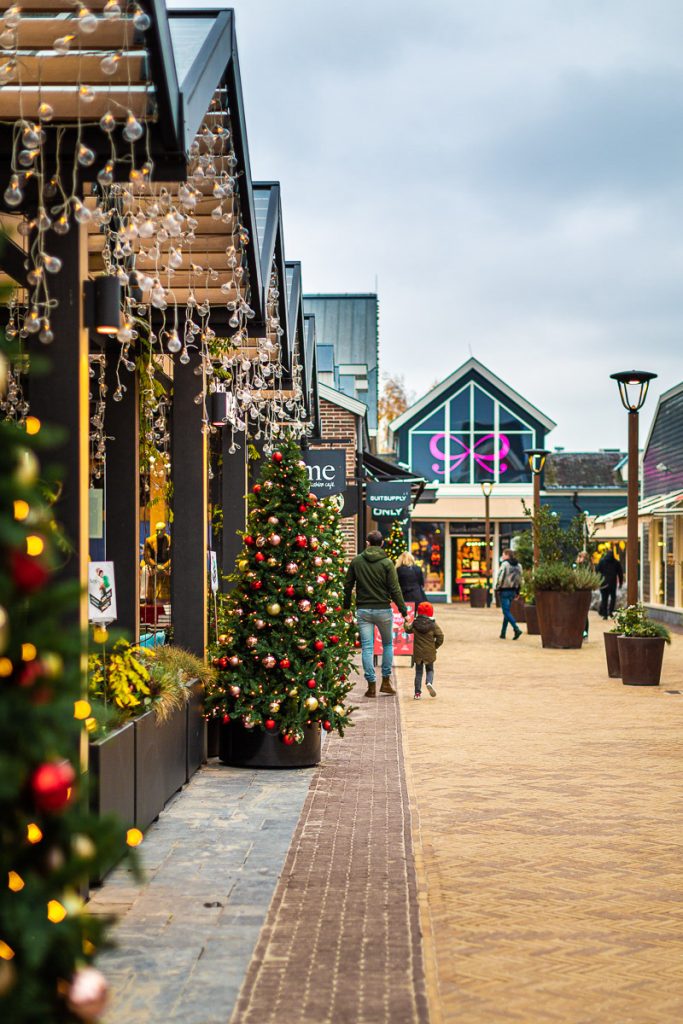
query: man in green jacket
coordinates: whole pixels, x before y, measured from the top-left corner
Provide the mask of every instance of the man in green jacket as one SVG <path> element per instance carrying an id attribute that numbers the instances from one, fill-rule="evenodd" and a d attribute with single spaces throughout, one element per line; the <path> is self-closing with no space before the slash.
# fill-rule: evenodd
<path id="1" fill-rule="evenodd" d="M 365 697 L 376 698 L 376 679 L 373 658 L 375 625 L 379 630 L 383 646 L 381 693 L 396 694 L 391 684 L 391 675 L 393 660 L 393 615 L 391 607 L 392 599 L 405 619 L 407 615 L 407 608 L 401 592 L 394 563 L 382 548 L 383 538 L 379 531 L 371 531 L 367 537 L 367 548 L 350 563 L 345 582 L 344 593 L 344 609 L 350 609 L 354 585 L 356 589 L 357 620 L 360 636 L 363 668 L 368 687 Z"/>

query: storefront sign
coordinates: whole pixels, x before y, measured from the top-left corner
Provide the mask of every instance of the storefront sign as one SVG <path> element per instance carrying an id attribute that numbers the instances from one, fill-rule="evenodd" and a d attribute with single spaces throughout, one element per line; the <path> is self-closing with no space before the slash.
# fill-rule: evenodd
<path id="1" fill-rule="evenodd" d="M 387 518 L 400 518 L 406 516 L 411 494 L 411 486 L 407 483 L 398 483 L 382 482 L 380 483 L 367 483 L 366 488 L 366 501 L 372 517 L 376 521 Z"/>
<path id="2" fill-rule="evenodd" d="M 471 447 L 458 436 L 454 434 L 439 433 L 433 435 L 429 444 L 430 453 L 437 461 L 432 466 L 432 471 L 443 475 L 446 471 L 444 465 L 448 459 L 448 471 L 451 473 L 467 460 L 471 460 L 494 477 L 497 463 L 501 474 L 505 473 L 508 468 L 507 464 L 503 461 L 510 451 L 510 442 L 506 434 L 499 434 L 497 439 L 499 445 L 498 450 L 488 451 L 479 449 L 494 448 L 496 441 L 496 433 L 490 433 L 479 438 Z M 451 453 L 447 457 L 445 449 L 447 435 L 451 446 Z M 443 442 L 444 448 L 439 447 L 439 442 Z"/>
<path id="3" fill-rule="evenodd" d="M 413 653 L 413 633 L 407 634 L 403 630 L 404 623 L 404 619 L 396 606 L 392 603 L 391 607 L 393 616 L 393 643 L 394 655 L 406 655 L 411 656 Z M 382 655 L 383 647 L 379 631 L 375 627 L 374 648 L 374 655 Z M 407 602 L 408 616 L 410 618 L 414 617 L 415 611 L 415 604 L 412 602 Z"/>
<path id="4" fill-rule="evenodd" d="M 90 562 L 88 566 L 88 605 L 89 621 L 105 624 L 115 621 L 117 617 L 116 597 L 113 561 L 105 562 Z"/>
<path id="5" fill-rule="evenodd" d="M 346 486 L 346 455 L 344 449 L 332 449 L 328 450 L 306 450 L 302 452 L 302 458 L 306 465 L 311 491 L 319 497 L 327 497 L 343 493 Z"/>

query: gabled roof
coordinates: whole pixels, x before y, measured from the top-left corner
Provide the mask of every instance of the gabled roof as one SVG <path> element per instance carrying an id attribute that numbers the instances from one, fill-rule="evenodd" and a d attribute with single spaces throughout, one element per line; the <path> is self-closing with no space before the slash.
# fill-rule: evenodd
<path id="1" fill-rule="evenodd" d="M 603 451 L 593 452 L 564 452 L 554 452 L 547 457 L 544 472 L 544 486 L 545 490 L 584 488 L 614 488 L 624 490 L 625 485 L 618 472 L 618 468 L 625 454 L 618 451 L 608 452 Z"/>
<path id="2" fill-rule="evenodd" d="M 427 406 L 446 393 L 461 380 L 463 380 L 473 371 L 480 375 L 487 382 L 495 387 L 512 402 L 541 424 L 550 432 L 557 424 L 516 392 L 500 378 L 475 358 L 471 357 L 448 377 L 411 406 L 390 424 L 391 429 L 394 433 L 401 427 L 412 420 Z"/>
<path id="3" fill-rule="evenodd" d="M 356 415 L 363 417 L 367 415 L 367 406 L 363 403 L 320 382 L 318 389 L 319 397 L 339 406 Z"/>

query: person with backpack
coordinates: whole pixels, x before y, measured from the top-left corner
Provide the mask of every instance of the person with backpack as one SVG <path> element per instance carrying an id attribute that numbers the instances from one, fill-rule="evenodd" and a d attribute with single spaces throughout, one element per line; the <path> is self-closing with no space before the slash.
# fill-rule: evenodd
<path id="1" fill-rule="evenodd" d="M 505 640 L 508 623 L 514 631 L 513 639 L 516 640 L 523 634 L 511 613 L 511 603 L 519 592 L 522 582 L 522 569 L 511 549 L 505 549 L 502 554 L 502 559 L 496 582 L 496 589 L 499 593 L 503 616 L 503 620 L 500 638 Z"/>

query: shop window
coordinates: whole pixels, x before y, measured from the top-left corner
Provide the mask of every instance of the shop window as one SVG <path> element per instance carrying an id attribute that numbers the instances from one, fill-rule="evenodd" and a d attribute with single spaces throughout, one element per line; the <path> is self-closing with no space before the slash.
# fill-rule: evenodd
<path id="1" fill-rule="evenodd" d="M 495 412 L 493 399 L 479 388 L 475 386 L 474 391 L 474 427 L 475 431 L 493 431 L 495 422 Z"/>
<path id="2" fill-rule="evenodd" d="M 430 481 L 443 482 L 447 480 L 446 475 L 447 462 L 444 454 L 445 440 L 445 434 L 425 434 L 414 432 L 411 435 L 411 450 L 410 463 L 412 471 Z"/>
<path id="3" fill-rule="evenodd" d="M 470 428 L 470 387 L 468 386 L 451 400 L 450 405 L 450 430 L 455 433 L 469 432 Z"/>
<path id="4" fill-rule="evenodd" d="M 420 431 L 445 431 L 445 406 L 442 406 L 417 424 L 414 429 Z"/>
<path id="5" fill-rule="evenodd" d="M 425 592 L 445 592 L 445 522 L 428 522 L 412 521 L 412 535 L 411 550 L 414 557 L 422 569 L 425 577 Z"/>
<path id="6" fill-rule="evenodd" d="M 501 430 L 501 450 L 503 447 L 502 442 L 504 438 L 507 442 L 504 460 L 501 452 L 500 479 L 502 483 L 528 482 L 531 476 L 524 451 L 534 447 L 534 436 L 531 432 L 519 434 L 504 434 Z"/>

